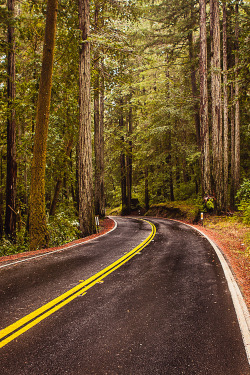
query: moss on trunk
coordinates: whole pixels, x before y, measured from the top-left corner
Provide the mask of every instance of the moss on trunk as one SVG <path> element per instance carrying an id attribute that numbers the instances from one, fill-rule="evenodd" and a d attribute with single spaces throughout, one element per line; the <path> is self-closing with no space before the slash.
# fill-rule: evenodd
<path id="1" fill-rule="evenodd" d="M 37 106 L 36 123 L 32 164 L 31 177 L 30 208 L 30 220 L 29 224 L 30 238 L 30 250 L 47 247 L 49 242 L 49 235 L 46 222 L 45 201 L 45 175 L 46 161 L 47 141 L 50 103 L 51 93 L 53 64 L 55 41 L 58 0 L 48 0 L 43 55 L 42 68 Z"/>

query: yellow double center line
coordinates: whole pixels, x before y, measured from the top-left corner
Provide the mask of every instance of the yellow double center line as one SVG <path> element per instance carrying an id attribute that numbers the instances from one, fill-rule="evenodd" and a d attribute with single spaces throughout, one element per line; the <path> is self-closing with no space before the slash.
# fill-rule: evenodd
<path id="1" fill-rule="evenodd" d="M 78 296 L 86 293 L 86 291 L 99 282 L 107 276 L 125 263 L 150 243 L 154 237 L 156 232 L 155 226 L 151 223 L 145 220 L 143 220 L 150 224 L 152 229 L 151 233 L 143 242 L 128 253 L 98 273 L 87 279 L 65 293 L 46 304 L 2 330 L 0 332 L 0 348 L 4 346 L 11 341 L 22 334 L 41 321 L 58 310 L 62 307 L 67 304 Z"/>

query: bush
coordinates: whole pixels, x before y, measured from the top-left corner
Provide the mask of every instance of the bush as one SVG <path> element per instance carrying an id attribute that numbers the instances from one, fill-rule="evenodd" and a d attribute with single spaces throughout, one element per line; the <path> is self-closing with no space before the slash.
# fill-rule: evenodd
<path id="1" fill-rule="evenodd" d="M 241 186 L 236 195 L 236 199 L 238 202 L 237 206 L 238 206 L 239 211 L 241 211 L 242 215 L 242 220 L 244 224 L 250 224 L 250 180 L 245 178 Z"/>
<path id="2" fill-rule="evenodd" d="M 24 252 L 24 251 L 28 251 L 28 244 L 24 243 L 25 242 L 20 243 L 18 242 L 14 244 L 9 240 L 5 238 L 2 238 L 1 242 L 0 240 L 0 256 L 4 256 L 11 255 Z"/>
<path id="3" fill-rule="evenodd" d="M 79 224 L 77 220 L 75 219 L 70 218 L 63 213 L 59 213 L 50 219 L 48 226 L 50 234 L 50 246 L 54 247 L 55 246 L 59 246 L 61 245 L 79 238 L 80 236 Z"/>

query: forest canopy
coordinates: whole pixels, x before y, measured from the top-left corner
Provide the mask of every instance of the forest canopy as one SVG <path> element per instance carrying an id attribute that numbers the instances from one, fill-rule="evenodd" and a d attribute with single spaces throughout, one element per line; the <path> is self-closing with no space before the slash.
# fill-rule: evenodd
<path id="1" fill-rule="evenodd" d="M 204 206 L 209 201 L 207 209 L 219 213 L 228 213 L 240 208 L 249 213 L 250 195 L 241 191 L 250 191 L 249 156 L 250 135 L 249 100 L 250 62 L 249 23 L 250 1 L 227 0 L 161 0 L 156 1 L 120 0 L 96 1 L 42 0 L 1 0 L 0 15 L 0 102 L 0 151 L 1 155 L 0 190 L 0 234 L 3 244 L 16 243 L 20 249 L 35 249 L 63 243 L 95 232 L 94 216 L 104 217 L 108 209 L 119 208 L 120 214 L 129 214 L 134 210 L 147 211 L 151 205 L 171 201 L 192 201 Z M 47 103 L 41 114 L 44 124 L 39 119 L 39 102 L 44 105 L 46 99 Z M 45 38 L 51 34 L 52 22 L 55 31 L 54 42 Z M 35 223 L 42 233 L 34 233 Z M 40 149 L 36 139 L 40 140 L 44 147 Z M 42 95 L 43 84 L 47 87 Z M 40 180 L 36 178 L 41 171 Z"/>

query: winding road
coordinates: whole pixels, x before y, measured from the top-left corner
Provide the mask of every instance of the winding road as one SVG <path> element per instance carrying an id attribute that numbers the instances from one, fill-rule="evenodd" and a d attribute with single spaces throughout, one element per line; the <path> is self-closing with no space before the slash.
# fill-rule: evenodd
<path id="1" fill-rule="evenodd" d="M 0 269 L 0 375 L 62 375 L 66 374 L 75 375 L 157 375 L 250 375 L 250 369 L 245 347 L 232 300 L 221 264 L 211 244 L 200 234 L 185 224 L 164 219 L 119 218 L 115 230 L 94 240 L 36 258 L 10 264 L 2 262 Z"/>

